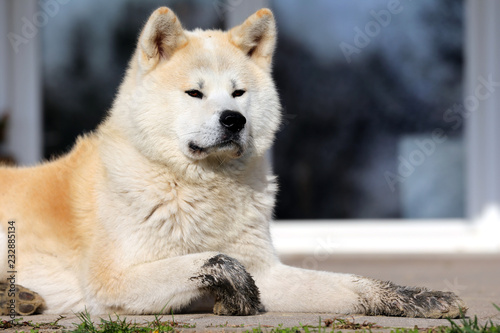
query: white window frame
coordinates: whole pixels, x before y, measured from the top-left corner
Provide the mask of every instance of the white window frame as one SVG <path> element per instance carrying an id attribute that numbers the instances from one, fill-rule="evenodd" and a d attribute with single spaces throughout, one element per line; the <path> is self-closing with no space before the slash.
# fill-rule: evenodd
<path id="1" fill-rule="evenodd" d="M 306 253 L 320 256 L 335 253 L 388 253 L 392 254 L 405 253 L 500 253 L 500 88 L 491 97 L 479 103 L 477 110 L 466 116 L 465 136 L 466 148 L 467 219 L 411 220 L 406 219 L 382 220 L 324 220 L 280 221 L 273 223 L 271 230 L 277 252 L 283 254 L 302 254 Z M 500 82 L 500 42 L 496 34 L 500 29 L 500 2 L 493 0 L 466 0 L 465 37 L 466 69 L 464 96 L 475 96 L 479 77 L 487 78 L 490 74 L 495 82 Z M 227 9 L 227 28 L 237 25 L 248 16 L 260 8 L 269 6 L 269 0 L 257 1 L 229 1 Z"/>

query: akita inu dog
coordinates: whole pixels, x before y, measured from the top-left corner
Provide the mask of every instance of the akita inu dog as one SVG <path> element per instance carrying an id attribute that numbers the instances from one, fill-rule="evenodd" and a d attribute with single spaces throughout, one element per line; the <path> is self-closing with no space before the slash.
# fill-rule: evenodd
<path id="1" fill-rule="evenodd" d="M 286 266 L 280 263 L 272 245 L 269 229 L 277 186 L 265 157 L 280 123 L 280 103 L 271 75 L 271 65 L 276 39 L 275 21 L 270 10 L 261 8 L 241 25 L 226 32 L 208 30 L 185 31 L 175 14 L 167 8 L 159 8 L 151 15 L 139 37 L 137 47 L 109 115 L 96 131 L 80 138 L 71 152 L 62 157 L 35 167 L 0 169 L 1 268 L 3 313 L 62 313 L 87 310 L 93 314 L 116 313 L 141 314 L 184 309 L 201 296 L 210 295 L 214 300 L 213 312 L 220 315 L 251 315 L 261 311 L 313 312 L 421 317 L 456 317 L 466 306 L 454 293 L 406 287 L 353 275 L 314 271 Z"/>

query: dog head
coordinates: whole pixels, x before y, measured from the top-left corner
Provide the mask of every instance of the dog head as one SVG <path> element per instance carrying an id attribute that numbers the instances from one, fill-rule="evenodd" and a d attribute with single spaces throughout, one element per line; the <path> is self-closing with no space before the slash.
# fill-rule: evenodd
<path id="1" fill-rule="evenodd" d="M 262 156 L 271 145 L 280 121 L 280 108 L 279 99 L 271 75 L 271 65 L 276 39 L 275 21 L 270 10 L 263 8 L 251 16 L 241 25 L 226 32 L 211 30 L 185 31 L 172 11 L 164 7 L 156 10 L 148 20 L 139 38 L 136 53 L 132 60 L 113 111 L 119 110 L 121 119 L 125 124 L 134 143 L 146 156 L 155 160 L 165 161 L 181 157 L 189 161 L 210 160 L 216 157 L 218 162 L 256 155 Z"/>

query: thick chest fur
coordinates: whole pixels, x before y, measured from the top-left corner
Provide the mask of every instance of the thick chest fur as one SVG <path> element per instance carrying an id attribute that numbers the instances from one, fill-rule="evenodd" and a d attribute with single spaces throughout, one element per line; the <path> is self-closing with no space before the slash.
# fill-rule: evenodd
<path id="1" fill-rule="evenodd" d="M 124 251 L 117 252 L 129 256 L 129 261 L 140 262 L 205 251 L 217 251 L 221 252 L 234 251 L 242 237 L 250 237 L 258 244 L 260 238 L 268 238 L 268 222 L 271 217 L 274 200 L 275 185 L 271 177 L 266 176 L 251 184 L 224 177 L 214 176 L 206 180 L 195 183 L 176 180 L 170 175 L 163 172 L 150 170 L 141 173 L 141 177 L 121 177 L 107 179 L 107 187 L 102 189 L 98 207 L 99 219 L 111 241 Z"/>

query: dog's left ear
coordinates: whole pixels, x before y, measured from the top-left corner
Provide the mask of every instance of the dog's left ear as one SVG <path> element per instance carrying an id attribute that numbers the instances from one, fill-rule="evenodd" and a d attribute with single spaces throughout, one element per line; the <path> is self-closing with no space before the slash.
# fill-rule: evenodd
<path id="1" fill-rule="evenodd" d="M 154 11 L 151 15 L 143 29 L 139 38 L 138 46 L 139 58 L 139 64 L 142 70 L 148 71 L 154 68 L 160 61 L 169 59 L 177 49 L 183 46 L 187 43 L 187 38 L 179 20 L 172 10 L 166 7 L 161 7 Z"/>
<path id="2" fill-rule="evenodd" d="M 240 49 L 263 69 L 267 70 L 271 70 L 272 57 L 274 52 L 276 41 L 276 24 L 271 10 L 264 8 L 251 15 L 244 23 L 230 30 L 229 35 L 230 41 Z"/>

